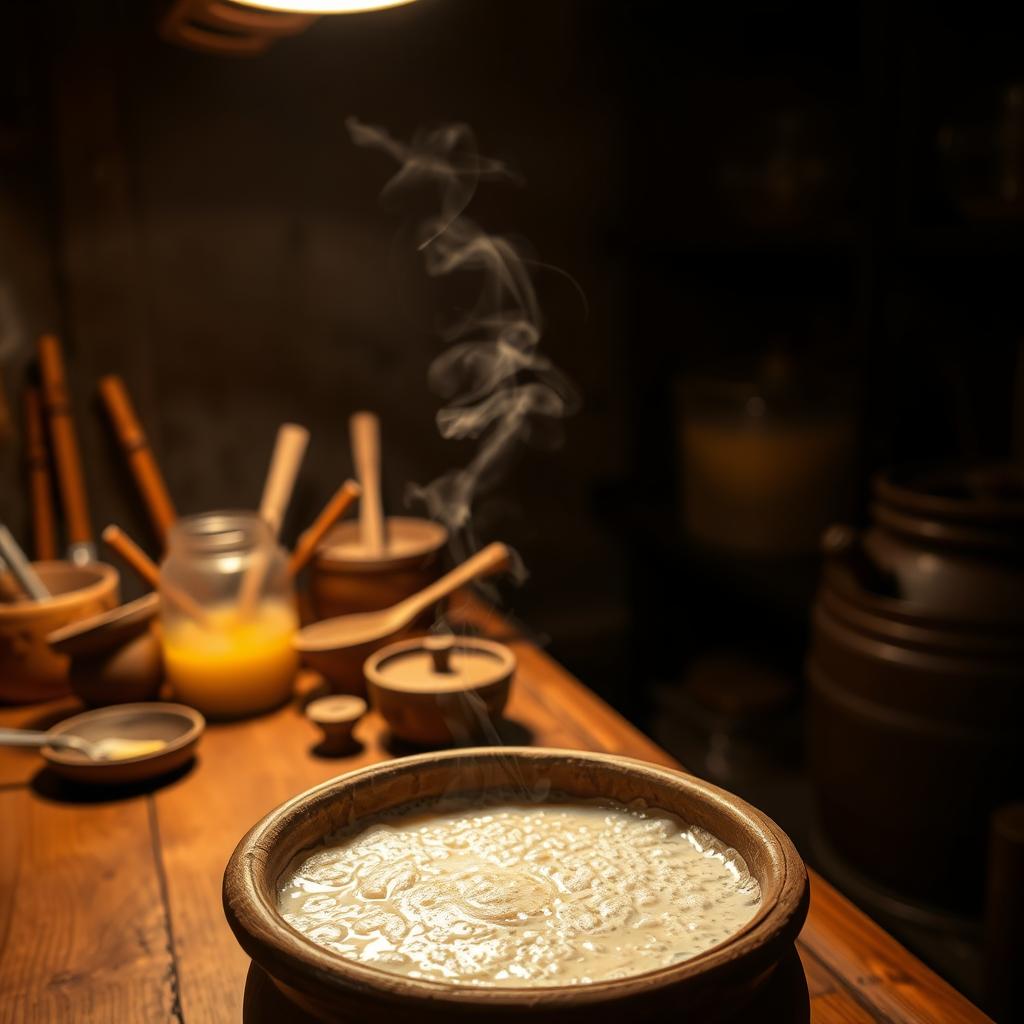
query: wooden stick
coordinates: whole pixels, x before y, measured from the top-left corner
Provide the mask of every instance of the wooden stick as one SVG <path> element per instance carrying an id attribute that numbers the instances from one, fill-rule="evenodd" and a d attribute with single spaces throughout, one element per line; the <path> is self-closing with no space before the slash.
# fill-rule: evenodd
<path id="1" fill-rule="evenodd" d="M 289 571 L 294 576 L 298 575 L 308 562 L 326 533 L 361 493 L 361 487 L 353 480 L 347 480 L 338 489 L 308 529 L 300 535 L 289 561 Z"/>
<path id="2" fill-rule="evenodd" d="M 136 414 L 122 378 L 117 375 L 108 375 L 100 379 L 99 391 L 155 531 L 162 544 L 166 544 L 167 531 L 177 518 L 174 506 L 146 436 Z"/>
<path id="3" fill-rule="evenodd" d="M 295 482 L 309 439 L 309 431 L 297 424 L 285 423 L 279 429 L 259 508 L 260 515 L 267 522 L 276 540 L 279 533 L 294 487 Z"/>
<path id="4" fill-rule="evenodd" d="M 279 429 L 259 509 L 260 515 L 268 525 L 275 540 L 278 536 L 309 438 L 309 432 L 298 424 L 285 423 Z M 258 601 L 270 566 L 269 552 L 256 548 L 239 588 L 238 608 L 241 619 L 250 617 Z"/>
<path id="5" fill-rule="evenodd" d="M 159 568 L 139 546 L 118 526 L 111 524 L 104 529 L 101 536 L 105 544 L 118 554 L 138 575 L 165 599 L 191 618 L 204 625 L 209 625 L 209 615 L 206 609 L 186 592 L 161 580 Z"/>
<path id="6" fill-rule="evenodd" d="M 380 476 L 380 442 L 379 419 L 375 413 L 363 411 L 355 413 L 349 418 L 350 440 L 356 472 L 362 491 L 360 510 L 360 528 L 361 542 L 370 555 L 380 556 L 386 548 L 386 530 L 382 502 Z"/>
<path id="7" fill-rule="evenodd" d="M 69 556 L 73 562 L 91 561 L 95 556 L 92 528 L 76 433 L 72 419 L 61 345 L 55 335 L 42 335 L 38 341 L 37 348 L 44 404 L 48 415 L 59 489 L 69 541 Z"/>
<path id="8" fill-rule="evenodd" d="M 30 388 L 26 391 L 24 403 L 24 455 L 28 478 L 35 554 L 37 560 L 52 560 L 58 557 L 55 513 L 45 432 L 43 413 L 39 391 L 35 388 Z"/>

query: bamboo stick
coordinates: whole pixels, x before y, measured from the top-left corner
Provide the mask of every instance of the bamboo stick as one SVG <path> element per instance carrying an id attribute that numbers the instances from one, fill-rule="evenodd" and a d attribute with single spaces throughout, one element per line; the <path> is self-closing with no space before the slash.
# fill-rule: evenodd
<path id="1" fill-rule="evenodd" d="M 326 533 L 343 514 L 361 493 L 361 487 L 353 480 L 347 480 L 338 489 L 308 529 L 301 534 L 289 561 L 289 571 L 294 576 L 298 575 L 309 561 Z"/>
<path id="2" fill-rule="evenodd" d="M 24 407 L 24 454 L 28 480 L 35 555 L 37 560 L 55 560 L 58 556 L 56 522 L 43 412 L 39 390 L 30 387 L 25 394 Z"/>
<path id="3" fill-rule="evenodd" d="M 161 543 L 165 545 L 168 530 L 177 518 L 173 503 L 145 433 L 138 419 L 122 378 L 117 375 L 108 375 L 100 379 L 99 391 L 132 474 L 155 531 Z"/>

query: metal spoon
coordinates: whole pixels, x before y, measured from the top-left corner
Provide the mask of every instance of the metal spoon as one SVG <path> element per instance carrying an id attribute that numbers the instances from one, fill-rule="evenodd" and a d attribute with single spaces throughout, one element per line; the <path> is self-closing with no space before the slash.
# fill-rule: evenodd
<path id="1" fill-rule="evenodd" d="M 154 753 L 166 747 L 166 741 L 155 739 L 134 739 L 115 737 L 106 737 L 97 741 L 90 741 L 75 735 L 63 733 L 53 733 L 45 731 L 2 728 L 0 732 L 0 745 L 20 747 L 48 747 L 74 749 L 95 761 L 122 760 Z"/>
<path id="2" fill-rule="evenodd" d="M 6 526 L 0 523 L 0 556 L 26 594 L 34 601 L 40 601 L 49 598 L 51 594 L 25 555 L 22 549 Z"/>

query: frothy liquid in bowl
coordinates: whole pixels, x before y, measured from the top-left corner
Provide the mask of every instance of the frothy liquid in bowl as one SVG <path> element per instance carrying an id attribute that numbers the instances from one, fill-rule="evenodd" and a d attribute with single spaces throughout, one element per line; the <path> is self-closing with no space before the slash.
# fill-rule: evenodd
<path id="1" fill-rule="evenodd" d="M 431 810 L 390 814 L 332 837 L 286 877 L 279 891 L 279 907 L 286 921 L 316 943 L 343 956 L 413 978 L 483 986 L 570 985 L 621 978 L 684 961 L 720 943 L 746 924 L 757 913 L 761 891 L 740 857 L 710 835 L 659 811 L 603 802 L 524 804 L 510 802 L 481 807 L 438 805 Z"/>

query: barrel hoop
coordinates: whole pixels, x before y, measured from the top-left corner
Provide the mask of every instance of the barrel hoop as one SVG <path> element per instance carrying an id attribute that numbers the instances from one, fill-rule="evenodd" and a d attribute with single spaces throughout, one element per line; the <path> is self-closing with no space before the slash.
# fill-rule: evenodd
<path id="1" fill-rule="evenodd" d="M 812 660 L 808 660 L 806 667 L 807 675 L 814 689 L 824 698 L 863 718 L 876 720 L 899 730 L 972 744 L 990 744 L 994 742 L 1010 744 L 1016 744 L 1022 742 L 1022 729 L 1017 721 L 1002 724 L 1010 727 L 987 729 L 966 726 L 955 722 L 942 722 L 920 718 L 908 713 L 887 707 L 843 689 L 825 676 L 816 666 Z"/>

